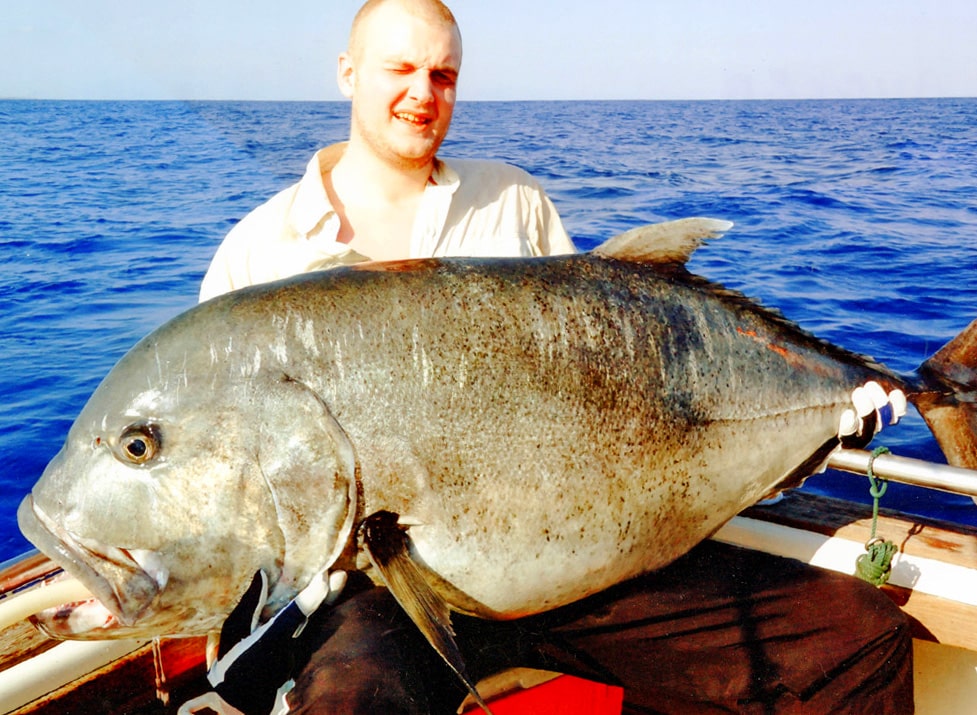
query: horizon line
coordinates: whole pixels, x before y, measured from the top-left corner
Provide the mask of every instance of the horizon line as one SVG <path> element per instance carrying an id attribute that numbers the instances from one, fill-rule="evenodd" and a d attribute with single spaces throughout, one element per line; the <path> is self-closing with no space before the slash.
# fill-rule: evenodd
<path id="1" fill-rule="evenodd" d="M 929 95 L 881 96 L 778 97 L 754 97 L 711 98 L 701 97 L 677 98 L 555 98 L 458 99 L 457 104 L 476 103 L 559 103 L 582 102 L 759 102 L 814 101 L 862 101 L 958 99 L 977 99 L 977 95 L 934 94 Z M 349 99 L 280 99 L 258 98 L 217 98 L 127 97 L 52 97 L 0 96 L 0 101 L 79 102 L 186 102 L 239 103 L 243 102 L 260 103 L 296 103 L 349 104 Z"/>

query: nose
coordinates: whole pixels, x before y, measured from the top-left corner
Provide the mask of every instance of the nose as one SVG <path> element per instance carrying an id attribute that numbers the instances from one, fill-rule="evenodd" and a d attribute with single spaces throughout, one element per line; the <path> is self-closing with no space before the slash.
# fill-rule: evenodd
<path id="1" fill-rule="evenodd" d="M 420 70 L 413 74 L 409 89 L 410 98 L 415 101 L 427 103 L 434 100 L 434 85 L 430 73 L 426 71 Z"/>

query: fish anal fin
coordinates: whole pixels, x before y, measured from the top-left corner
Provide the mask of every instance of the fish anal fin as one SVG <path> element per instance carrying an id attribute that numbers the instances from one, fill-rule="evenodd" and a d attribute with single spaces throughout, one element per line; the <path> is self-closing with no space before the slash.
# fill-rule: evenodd
<path id="1" fill-rule="evenodd" d="M 693 253 L 706 239 L 719 237 L 733 226 L 732 222 L 715 219 L 695 217 L 637 227 L 610 239 L 592 250 L 593 254 L 604 258 L 645 263 L 686 263 Z"/>
<path id="2" fill-rule="evenodd" d="M 491 711 L 477 691 L 475 684 L 467 674 L 462 656 L 455 641 L 448 604 L 432 587 L 411 555 L 411 541 L 406 527 L 399 523 L 398 515 L 388 511 L 378 511 L 365 519 L 361 527 L 367 554 L 372 565 L 377 569 L 384 584 L 430 644 L 460 678 L 469 692 L 481 708 L 491 715 Z"/>

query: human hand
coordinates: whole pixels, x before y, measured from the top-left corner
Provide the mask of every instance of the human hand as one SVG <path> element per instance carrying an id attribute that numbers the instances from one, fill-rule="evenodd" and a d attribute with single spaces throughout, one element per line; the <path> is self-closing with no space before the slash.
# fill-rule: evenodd
<path id="1" fill-rule="evenodd" d="M 208 672 L 208 680 L 214 689 L 182 704 L 177 715 L 188 715 L 209 709 L 220 715 L 268 715 L 284 695 L 291 668 L 290 641 L 301 633 L 309 616 L 322 605 L 332 605 L 338 598 L 346 582 L 346 573 L 342 571 L 320 573 L 288 604 L 264 624 L 257 625 L 268 596 L 268 578 L 262 570 L 255 574 L 248 590 L 226 620 L 221 630 L 218 657 Z"/>
<path id="2" fill-rule="evenodd" d="M 848 448 L 864 448 L 880 430 L 886 426 L 895 424 L 906 414 L 907 402 L 905 394 L 898 388 L 886 393 L 885 389 L 876 381 L 869 381 L 851 392 L 852 408 L 846 409 L 840 418 L 838 436 L 842 446 Z"/>

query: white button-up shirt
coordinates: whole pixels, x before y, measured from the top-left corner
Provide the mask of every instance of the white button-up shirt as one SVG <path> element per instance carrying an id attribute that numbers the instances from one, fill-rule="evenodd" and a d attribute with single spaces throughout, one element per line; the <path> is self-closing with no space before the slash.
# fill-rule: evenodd
<path id="1" fill-rule="evenodd" d="M 537 182 L 527 172 L 506 163 L 470 160 L 439 161 L 421 199 L 409 243 L 409 258 L 453 256 L 534 256 L 575 252 L 553 205 Z M 370 260 L 337 240 L 341 222 L 327 195 L 322 179 L 341 157 L 345 144 L 336 144 L 318 151 L 311 159 L 301 180 L 249 213 L 228 234 L 219 247 L 201 285 L 200 301 L 244 286 L 271 281 L 305 272 Z"/>

